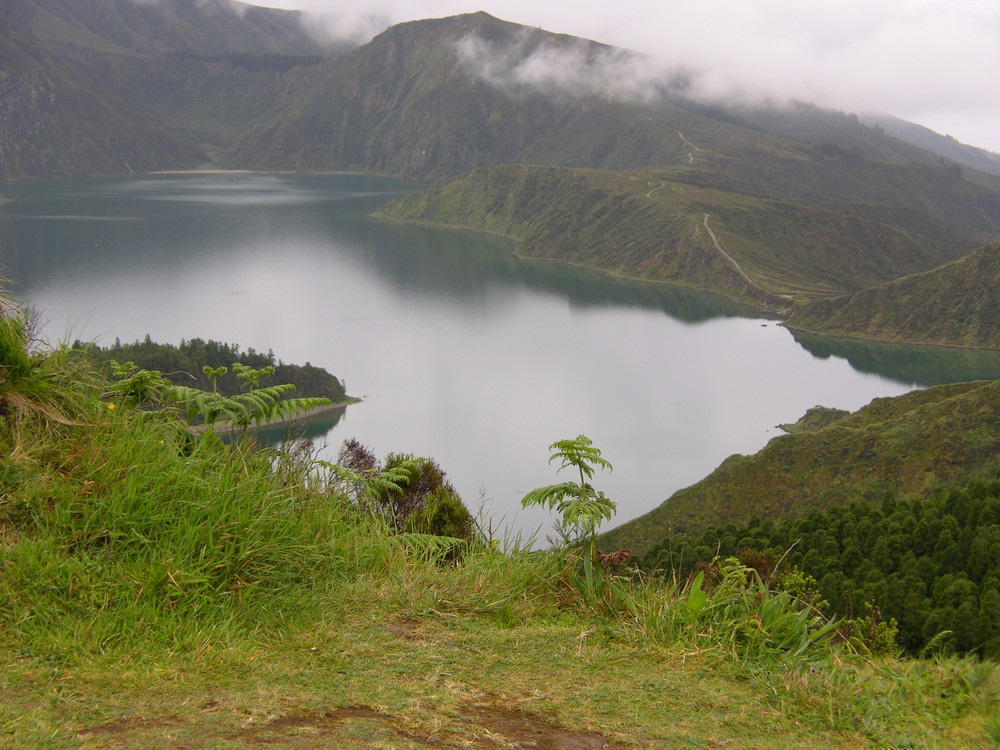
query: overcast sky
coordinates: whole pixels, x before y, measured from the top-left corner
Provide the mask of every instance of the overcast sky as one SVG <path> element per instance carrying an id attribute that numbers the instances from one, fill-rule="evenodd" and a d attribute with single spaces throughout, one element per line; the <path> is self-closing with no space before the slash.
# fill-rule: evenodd
<path id="1" fill-rule="evenodd" d="M 391 23 L 484 10 L 502 19 L 590 39 L 647 53 L 669 64 L 682 64 L 706 71 L 714 90 L 750 87 L 847 111 L 881 111 L 917 122 L 959 140 L 1000 153 L 1000 2 L 993 0 L 649 0 L 338 0 L 259 0 L 250 4 L 311 11 L 326 15 L 326 25 L 369 38 Z"/>

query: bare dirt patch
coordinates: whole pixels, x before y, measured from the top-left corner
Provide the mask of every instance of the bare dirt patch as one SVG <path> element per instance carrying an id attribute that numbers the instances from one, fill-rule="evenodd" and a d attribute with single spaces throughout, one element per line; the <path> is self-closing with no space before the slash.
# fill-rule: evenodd
<path id="1" fill-rule="evenodd" d="M 126 747 L 130 746 L 140 737 L 145 737 L 152 733 L 157 733 L 163 730 L 182 725 L 184 723 L 179 719 L 171 717 L 155 719 L 149 719 L 138 717 L 133 717 L 114 720 L 95 725 L 77 731 L 77 738 L 88 746 L 98 746 L 104 748 Z"/>
<path id="2" fill-rule="evenodd" d="M 626 746 L 598 733 L 571 730 L 536 714 L 503 705 L 498 698 L 491 696 L 486 699 L 462 704 L 451 715 L 448 728 L 424 732 L 402 717 L 362 705 L 315 711 L 295 710 L 259 723 L 228 730 L 217 724 L 219 704 L 211 700 L 199 706 L 204 714 L 214 717 L 207 726 L 199 728 L 198 724 L 174 717 L 156 719 L 124 718 L 99 724 L 79 731 L 77 735 L 87 746 L 110 747 L 129 747 L 141 744 L 150 747 L 194 747 L 193 738 L 213 736 L 242 747 L 339 748 L 343 750 L 455 750 L 472 748 L 489 750 L 628 750 Z"/>
<path id="3" fill-rule="evenodd" d="M 494 704 L 467 705 L 465 717 L 479 727 L 489 731 L 485 738 L 486 743 L 478 746 L 489 748 L 509 747 L 545 750 L 625 750 L 626 746 L 614 742 L 599 733 L 572 731 L 554 724 L 534 714 Z"/>
<path id="4" fill-rule="evenodd" d="M 408 640 L 414 640 L 420 637 L 420 626 L 416 622 L 409 620 L 397 620 L 387 625 L 386 629 L 395 636 Z"/>
<path id="5" fill-rule="evenodd" d="M 362 748 L 366 747 L 447 748 L 454 747 L 404 729 L 394 717 L 367 706 L 351 706 L 328 711 L 314 712 L 294 712 L 270 720 L 263 724 L 245 728 L 230 735 L 229 739 L 250 745 L 273 745 L 287 747 L 339 747 Z M 330 744 L 330 738 L 337 738 L 337 745 Z"/>

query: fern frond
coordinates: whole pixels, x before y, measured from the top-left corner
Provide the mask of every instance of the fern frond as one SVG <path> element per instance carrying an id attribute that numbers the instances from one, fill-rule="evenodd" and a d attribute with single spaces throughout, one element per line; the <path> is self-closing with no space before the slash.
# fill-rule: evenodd
<path id="1" fill-rule="evenodd" d="M 317 460 L 316 464 L 324 468 L 337 477 L 340 482 L 351 485 L 357 488 L 357 495 L 356 500 L 363 499 L 375 502 L 387 499 L 391 494 L 401 494 L 410 481 L 412 474 L 412 469 L 403 465 L 384 470 L 376 474 L 363 475 L 341 466 L 322 460 Z"/>
<path id="2" fill-rule="evenodd" d="M 561 462 L 558 471 L 571 466 L 577 469 L 584 476 L 592 479 L 595 465 L 613 472 L 613 467 L 611 463 L 602 457 L 601 451 L 593 446 L 592 441 L 584 435 L 580 435 L 576 438 L 557 441 L 550 445 L 549 449 L 552 453 L 548 463 L 558 460 Z"/>
<path id="3" fill-rule="evenodd" d="M 303 398 L 287 399 L 274 403 L 274 410 L 275 418 L 280 419 L 285 419 L 290 418 L 319 407 L 331 404 L 331 399 L 321 397 L 301 397 Z"/>
<path id="4" fill-rule="evenodd" d="M 587 496 L 585 488 L 573 482 L 565 482 L 558 484 L 537 488 L 526 494 L 521 501 L 522 507 L 541 506 L 549 510 L 557 510 L 562 511 L 566 497 L 581 499 L 585 499 Z"/>
<path id="5" fill-rule="evenodd" d="M 183 409 L 187 421 L 191 423 L 200 417 L 206 424 L 210 425 L 223 420 L 239 424 L 249 423 L 249 412 L 246 406 L 235 399 L 183 385 L 170 385 L 163 390 L 163 397 L 166 402 L 174 404 Z"/>

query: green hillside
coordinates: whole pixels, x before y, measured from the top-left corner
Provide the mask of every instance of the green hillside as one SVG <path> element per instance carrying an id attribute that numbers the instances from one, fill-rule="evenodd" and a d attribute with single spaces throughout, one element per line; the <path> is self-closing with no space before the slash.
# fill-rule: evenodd
<path id="1" fill-rule="evenodd" d="M 915 211 L 874 206 L 808 204 L 690 186 L 692 168 L 615 172 L 546 167 L 506 166 L 478 170 L 390 203 L 376 214 L 383 218 L 465 227 L 497 233 L 518 241 L 517 253 L 524 257 L 564 261 L 600 269 L 631 278 L 678 283 L 723 294 L 742 301 L 778 308 L 789 306 L 788 295 L 833 295 L 940 265 L 972 246 L 955 229 Z"/>
<path id="2" fill-rule="evenodd" d="M 993 479 L 1000 469 L 1000 380 L 938 386 L 898 397 L 874 399 L 869 405 L 822 428 L 773 438 L 757 455 L 733 455 L 702 481 L 679 491 L 654 510 L 602 535 L 605 547 L 626 546 L 643 551 L 672 533 L 696 533 L 710 525 L 743 524 L 756 517 L 776 522 L 858 500 L 879 502 L 890 492 L 902 498 L 923 498 L 936 489 L 962 484 L 974 479 Z"/>
<path id="3" fill-rule="evenodd" d="M 125 174 L 194 165 L 205 158 L 199 148 L 138 115 L 106 86 L 94 67 L 46 46 L 37 40 L 14 29 L 0 26 L 0 99 L 4 104 L 0 111 L 0 180 L 37 179 L 43 177 L 70 177 L 97 174 Z"/>
<path id="4" fill-rule="evenodd" d="M 778 522 L 757 520 L 745 525 L 714 525 L 695 535 L 673 535 L 656 544 L 640 561 L 646 571 L 667 570 L 683 578 L 710 565 L 713 559 L 735 556 L 771 580 L 809 576 L 827 617 L 842 617 L 865 611 L 870 604 L 882 622 L 896 621 L 898 643 L 915 656 L 937 638 L 956 650 L 996 661 L 1000 656 L 1000 482 L 993 481 L 937 492 L 928 498 L 902 502 L 890 497 L 881 503 L 856 502 Z"/>
<path id="5" fill-rule="evenodd" d="M 128 0 L 13 0 L 0 19 L 0 51 L 3 61 L 0 89 L 5 105 L 0 113 L 0 181 L 99 175 L 117 175 L 202 166 L 283 89 L 301 67 L 316 67 L 320 49 L 299 25 L 298 14 L 250 8 L 241 13 L 237 4 L 215 0 L 209 3 L 174 0 L 143 4 Z"/>
<path id="6" fill-rule="evenodd" d="M 846 297 L 813 301 L 796 307 L 786 323 L 792 329 L 829 335 L 923 344 L 931 344 L 973 348 L 1000 349 L 1000 244 L 992 244 L 939 268 L 859 291 Z"/>

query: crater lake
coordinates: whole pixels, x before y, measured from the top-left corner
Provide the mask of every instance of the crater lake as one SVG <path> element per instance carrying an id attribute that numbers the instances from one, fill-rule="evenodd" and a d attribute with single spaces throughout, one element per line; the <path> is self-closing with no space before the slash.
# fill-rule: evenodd
<path id="1" fill-rule="evenodd" d="M 548 463 L 549 443 L 586 434 L 615 466 L 593 480 L 619 507 L 611 527 L 651 510 L 677 490 L 702 479 L 732 453 L 754 453 L 814 405 L 856 410 L 877 396 L 890 396 L 935 383 L 1000 377 L 1000 357 L 992 353 L 880 345 L 793 336 L 787 328 L 720 298 L 677 287 L 630 282 L 563 265 L 520 260 L 502 238 L 456 230 L 382 223 L 368 216 L 382 203 L 422 186 L 398 179 L 366 176 L 203 173 L 6 186 L 0 209 L 0 260 L 10 293 L 40 309 L 49 341 L 128 342 L 146 337 L 169 344 L 192 338 L 213 339 L 275 354 L 281 361 L 322 366 L 340 378 L 361 402 L 305 426 L 324 458 L 334 459 L 342 440 L 355 437 L 381 457 L 394 451 L 436 458 L 473 512 L 490 518 L 494 529 L 546 537 L 553 518 L 540 509 L 521 510 L 519 500 L 529 489 L 562 480 Z"/>

